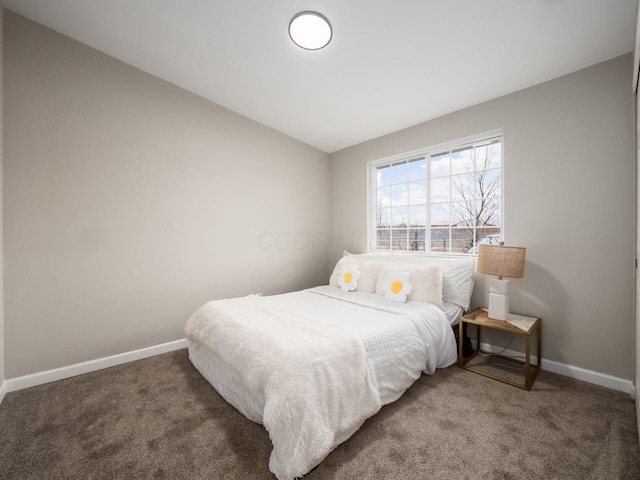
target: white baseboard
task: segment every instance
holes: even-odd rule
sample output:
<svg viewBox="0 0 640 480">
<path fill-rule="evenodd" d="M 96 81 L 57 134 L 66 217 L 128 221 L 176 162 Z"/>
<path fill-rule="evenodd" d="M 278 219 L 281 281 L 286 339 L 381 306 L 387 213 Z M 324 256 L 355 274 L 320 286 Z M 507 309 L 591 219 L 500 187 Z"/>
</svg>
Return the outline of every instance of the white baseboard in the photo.
<svg viewBox="0 0 640 480">
<path fill-rule="evenodd" d="M 0 384 L 0 404 L 6 393 L 63 379 L 138 360 L 188 347 L 188 342 L 185 338 L 175 341 L 81 363 L 6 380 Z M 627 393 L 633 396 L 636 392 L 632 381 L 605 374 L 549 360 L 542 358 L 542 369 L 587 382 Z M 482 349 L 488 351 L 499 352 L 503 349 L 482 343 Z M 510 350 L 503 351 L 506 356 L 523 357 L 523 353 Z M 531 361 L 537 364 L 537 357 L 532 356 Z M 477 348 L 476 342 L 472 342 L 474 347 Z"/>
<path fill-rule="evenodd" d="M 633 384 L 631 380 L 627 380 L 606 374 L 585 369 L 548 360 L 542 359 L 542 369 L 563 375 L 569 377 L 623 392 L 633 396 Z"/>
<path fill-rule="evenodd" d="M 542 358 L 541 369 L 579 380 L 627 393 L 633 396 L 635 392 L 635 389 L 632 381 L 593 371 L 549 360 Z M 481 343 L 482 349 L 486 351 L 497 353 L 501 353 L 507 356 L 524 359 L 524 353 L 511 350 L 504 350 L 489 344 Z M 531 362 L 537 364 L 537 356 L 531 355 Z M 473 347 L 477 349 L 477 343 L 472 341 Z"/>
<path fill-rule="evenodd" d="M 4 379 L 0 385 L 0 404 L 1 404 L 7 392 L 7 383 Z"/>
<path fill-rule="evenodd" d="M 187 347 L 188 343 L 186 339 L 181 339 L 175 341 L 101 358 L 68 366 L 6 380 L 2 386 L 6 385 L 6 392 L 11 392 L 83 374 L 145 358 Z"/>
<path fill-rule="evenodd" d="M 638 430 L 640 433 L 640 395 L 637 395 L 635 398 L 636 413 L 637 419 Z M 640 436 L 639 438 L 639 443 L 640 441 Z"/>
</svg>

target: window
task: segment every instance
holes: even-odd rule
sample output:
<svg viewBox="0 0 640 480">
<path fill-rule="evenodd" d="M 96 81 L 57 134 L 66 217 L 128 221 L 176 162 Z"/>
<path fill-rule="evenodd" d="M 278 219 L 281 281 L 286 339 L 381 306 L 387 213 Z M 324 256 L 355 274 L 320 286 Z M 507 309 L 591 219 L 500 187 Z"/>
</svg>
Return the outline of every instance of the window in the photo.
<svg viewBox="0 0 640 480">
<path fill-rule="evenodd" d="M 369 166 L 371 199 L 369 210 L 371 230 L 370 241 L 373 250 L 396 250 L 424 252 L 477 254 L 477 244 L 482 243 L 498 243 L 501 236 L 503 140 L 501 135 L 472 142 L 460 143 L 424 150 L 426 152 L 372 162 Z"/>
</svg>

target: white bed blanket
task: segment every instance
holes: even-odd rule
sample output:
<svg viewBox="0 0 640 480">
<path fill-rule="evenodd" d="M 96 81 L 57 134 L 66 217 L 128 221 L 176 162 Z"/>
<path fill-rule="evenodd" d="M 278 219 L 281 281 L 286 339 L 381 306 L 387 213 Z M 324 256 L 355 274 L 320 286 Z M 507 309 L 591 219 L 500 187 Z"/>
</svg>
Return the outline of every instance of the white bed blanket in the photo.
<svg viewBox="0 0 640 480">
<path fill-rule="evenodd" d="M 338 288 L 330 286 L 320 286 L 307 290 L 270 297 L 293 308 L 320 323 L 329 319 L 351 332 L 362 341 L 375 372 L 379 392 L 383 405 L 395 401 L 420 377 L 421 373 L 433 374 L 437 368 L 445 368 L 457 362 L 457 350 L 453 331 L 441 309 L 432 304 L 414 301 L 403 303 L 388 302 L 384 296 L 359 292 L 343 292 Z"/>
<path fill-rule="evenodd" d="M 257 395 L 264 397 L 263 424 L 269 433 L 273 446 L 269 468 L 281 480 L 290 480 L 305 474 L 321 461 L 333 448 L 351 436 L 367 418 L 376 413 L 381 406 L 374 372 L 361 341 L 346 329 L 330 322 L 315 322 L 297 310 L 271 298 L 253 296 L 208 302 L 193 314 L 187 322 L 185 332 L 188 339 L 205 345 L 238 370 L 248 387 Z"/>
</svg>

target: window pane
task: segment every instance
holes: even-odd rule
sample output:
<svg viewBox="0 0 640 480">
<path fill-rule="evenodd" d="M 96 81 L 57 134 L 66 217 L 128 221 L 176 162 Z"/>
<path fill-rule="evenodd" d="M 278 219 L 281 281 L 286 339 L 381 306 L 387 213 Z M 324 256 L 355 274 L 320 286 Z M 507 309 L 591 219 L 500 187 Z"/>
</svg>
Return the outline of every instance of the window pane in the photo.
<svg viewBox="0 0 640 480">
<path fill-rule="evenodd" d="M 459 226 L 499 226 L 501 223 L 500 218 L 500 198 L 494 199 L 476 200 L 465 202 L 456 202 L 451 204 L 452 213 L 451 215 L 453 224 Z"/>
<path fill-rule="evenodd" d="M 451 231 L 448 229 L 435 229 L 431 229 L 430 247 L 432 252 L 449 252 L 450 240 L 449 236 Z"/>
<path fill-rule="evenodd" d="M 377 208 L 391 207 L 391 187 L 378 187 L 377 192 Z"/>
<path fill-rule="evenodd" d="M 465 229 L 453 228 L 452 232 L 451 253 L 469 253 L 469 250 L 473 248 L 474 242 L 474 229 L 470 228 L 469 229 Z"/>
<path fill-rule="evenodd" d="M 473 155 L 473 151 L 472 146 L 464 149 L 455 151 L 451 154 L 451 175 L 469 173 L 475 170 Z"/>
<path fill-rule="evenodd" d="M 502 151 L 502 145 L 500 141 L 477 147 L 475 155 L 476 159 L 476 166 L 478 170 L 487 169 L 495 169 L 501 167 Z"/>
<path fill-rule="evenodd" d="M 477 201 L 470 201 L 468 202 L 456 202 L 451 204 L 451 210 L 452 224 L 458 226 L 473 226 L 476 224 L 477 212 Z"/>
<path fill-rule="evenodd" d="M 450 203 L 445 203 L 443 204 L 431 204 L 431 214 L 430 223 L 432 227 L 445 226 L 450 226 Z"/>
<path fill-rule="evenodd" d="M 391 218 L 391 209 L 387 208 L 385 209 L 377 209 L 376 214 L 376 227 L 386 227 L 390 226 Z"/>
<path fill-rule="evenodd" d="M 409 170 L 407 162 L 403 161 L 404 162 L 399 162 L 392 165 L 391 178 L 393 184 L 402 183 L 406 183 L 408 180 L 408 176 Z"/>
<path fill-rule="evenodd" d="M 408 190 L 409 194 L 408 196 L 409 204 L 413 205 L 417 204 L 426 205 L 427 196 L 426 187 L 426 181 L 421 181 L 419 182 L 413 182 L 409 183 Z"/>
<path fill-rule="evenodd" d="M 409 207 L 399 208 L 395 208 L 391 209 L 391 225 L 394 227 L 406 227 L 408 223 L 408 213 Z"/>
<path fill-rule="evenodd" d="M 482 172 L 478 172 L 478 179 L 477 186 L 480 192 L 478 196 L 481 198 L 501 197 L 501 171 L 496 169 L 492 170 L 487 170 Z"/>
<path fill-rule="evenodd" d="M 409 181 L 426 180 L 426 158 L 422 158 L 410 161 L 408 165 Z"/>
<path fill-rule="evenodd" d="M 394 184 L 391 191 L 392 197 L 391 202 L 392 206 L 403 206 L 408 205 L 408 188 L 407 184 L 396 185 Z"/>
<path fill-rule="evenodd" d="M 407 250 L 407 229 L 393 229 L 392 232 L 392 250 Z"/>
<path fill-rule="evenodd" d="M 437 178 L 451 175 L 450 174 L 450 158 L 448 152 L 437 154 L 432 156 L 430 162 L 431 174 L 431 178 Z"/>
<path fill-rule="evenodd" d="M 500 241 L 501 241 L 500 228 L 477 228 L 476 231 L 476 241 L 482 244 L 499 245 Z"/>
<path fill-rule="evenodd" d="M 378 249 L 390 249 L 390 241 L 391 235 L 390 230 L 386 229 L 382 230 L 383 229 L 378 229 L 376 233 L 377 236 L 376 240 L 376 244 Z"/>
<path fill-rule="evenodd" d="M 423 229 L 408 229 L 408 250 L 413 251 L 425 251 L 425 237 L 426 231 L 423 227 Z"/>
<path fill-rule="evenodd" d="M 477 218 L 478 218 L 478 226 L 501 226 L 500 198 L 493 199 L 487 200 L 479 205 L 478 210 L 479 210 Z"/>
<path fill-rule="evenodd" d="M 430 199 L 432 203 L 450 202 L 450 177 L 431 179 L 431 186 Z"/>
<path fill-rule="evenodd" d="M 477 198 L 477 177 L 475 173 L 458 175 L 451 177 L 452 188 L 451 189 L 451 201 L 468 201 Z"/>
<path fill-rule="evenodd" d="M 417 206 L 413 206 L 409 207 L 408 212 L 408 225 L 416 227 L 421 225 L 422 227 L 426 225 L 426 205 L 423 205 Z"/>
<path fill-rule="evenodd" d="M 377 182 L 377 186 L 387 186 L 391 185 L 391 167 L 388 165 L 380 167 L 379 166 L 376 170 Z"/>
</svg>

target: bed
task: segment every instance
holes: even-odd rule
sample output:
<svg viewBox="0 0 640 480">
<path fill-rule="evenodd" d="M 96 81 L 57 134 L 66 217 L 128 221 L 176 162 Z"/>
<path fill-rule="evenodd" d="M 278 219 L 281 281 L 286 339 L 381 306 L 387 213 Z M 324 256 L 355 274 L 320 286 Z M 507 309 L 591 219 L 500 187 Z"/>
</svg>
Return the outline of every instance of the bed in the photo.
<svg viewBox="0 0 640 480">
<path fill-rule="evenodd" d="M 456 362 L 457 352 L 453 329 L 462 313 L 468 310 L 473 283 L 474 258 L 419 257 L 414 255 L 350 254 L 346 252 L 334 268 L 329 284 L 296 292 L 265 297 L 258 295 L 207 302 L 188 319 L 185 330 L 189 343 L 189 358 L 201 374 L 228 402 L 249 419 L 266 427 L 273 445 L 269 468 L 279 480 L 290 480 L 301 477 L 315 467 L 338 445 L 355 433 L 365 420 L 376 413 L 382 406 L 398 399 L 422 373 L 431 374 Z"/>
</svg>

